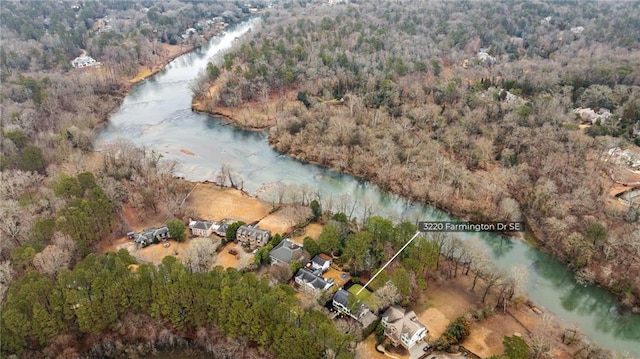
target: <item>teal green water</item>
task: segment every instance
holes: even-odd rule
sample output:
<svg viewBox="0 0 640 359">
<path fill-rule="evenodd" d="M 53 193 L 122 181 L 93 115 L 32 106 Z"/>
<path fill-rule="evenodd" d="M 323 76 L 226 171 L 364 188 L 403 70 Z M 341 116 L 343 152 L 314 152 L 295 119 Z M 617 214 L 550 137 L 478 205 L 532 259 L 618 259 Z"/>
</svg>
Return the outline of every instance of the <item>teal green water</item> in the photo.
<svg viewBox="0 0 640 359">
<path fill-rule="evenodd" d="M 265 133 L 245 131 L 222 123 L 207 116 L 190 112 L 191 94 L 189 85 L 205 67 L 209 59 L 219 57 L 234 44 L 234 39 L 249 31 L 258 19 L 231 29 L 224 35 L 212 40 L 208 46 L 178 58 L 156 76 L 134 87 L 125 99 L 120 109 L 111 116 L 109 125 L 99 134 L 96 144 L 98 148 L 105 143 L 118 138 L 127 138 L 139 146 L 158 151 L 167 159 L 181 163 L 177 174 L 191 180 L 213 180 L 222 164 L 227 164 L 244 179 L 244 188 L 252 193 L 267 185 L 278 182 L 304 184 L 321 192 L 324 198 L 332 197 L 336 200 L 345 194 L 359 203 L 368 202 L 374 204 L 374 213 L 395 219 L 422 220 L 453 219 L 434 208 L 416 205 L 382 191 L 375 185 L 360 181 L 353 177 L 333 172 L 314 165 L 304 164 L 275 152 L 268 146 Z M 506 271 L 516 265 L 529 268 L 527 296 L 544 310 L 553 312 L 569 325 L 576 325 L 594 342 L 607 349 L 631 352 L 640 357 L 640 314 L 618 314 L 616 300 L 609 293 L 595 286 L 584 286 L 577 283 L 563 265 L 554 259 L 518 240 L 492 234 L 464 234 L 462 239 L 481 243 L 487 247 L 495 263 Z M 182 149 L 194 152 L 194 156 L 184 155 Z"/>
</svg>

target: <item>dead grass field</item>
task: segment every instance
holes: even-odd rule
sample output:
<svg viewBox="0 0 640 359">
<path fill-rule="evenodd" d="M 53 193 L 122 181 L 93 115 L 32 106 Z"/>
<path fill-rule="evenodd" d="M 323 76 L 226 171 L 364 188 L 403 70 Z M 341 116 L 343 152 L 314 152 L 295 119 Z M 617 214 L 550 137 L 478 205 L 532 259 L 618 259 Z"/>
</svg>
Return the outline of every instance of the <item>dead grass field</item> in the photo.
<svg viewBox="0 0 640 359">
<path fill-rule="evenodd" d="M 474 292 L 469 291 L 472 285 L 472 276 L 459 275 L 458 277 L 441 283 L 430 283 L 428 288 L 416 302 L 414 309 L 420 320 L 429 330 L 428 342 L 433 342 L 443 333 L 450 322 L 473 309 L 481 308 L 480 298 L 484 288 L 484 283 L 478 283 Z M 548 333 L 549 328 L 542 315 L 536 313 L 529 307 L 523 305 L 518 308 L 510 308 L 507 314 L 497 311 L 490 317 L 480 322 L 471 324 L 470 336 L 462 343 L 466 348 L 483 358 L 502 353 L 504 349 L 502 343 L 503 337 L 520 333 L 527 339 L 525 334 L 536 330 Z M 564 358 L 565 351 L 560 349 L 554 358 Z M 490 295 L 487 299 L 487 304 L 495 304 L 493 299 Z"/>
<path fill-rule="evenodd" d="M 376 346 L 376 342 L 375 333 L 370 335 L 362 342 L 356 348 L 359 358 L 376 359 L 389 359 L 390 357 L 378 352 L 375 348 Z M 410 357 L 407 355 L 401 355 L 394 353 L 389 355 L 391 355 L 399 359 L 405 359 Z"/>
<path fill-rule="evenodd" d="M 153 263 L 157 265 L 161 263 L 163 258 L 167 256 L 174 256 L 180 260 L 183 260 L 183 254 L 189 247 L 192 242 L 188 239 L 183 242 L 169 241 L 150 245 L 144 248 L 138 249 L 131 254 L 137 258 L 144 261 Z M 165 247 L 165 243 L 169 243 L 169 247 Z"/>
<path fill-rule="evenodd" d="M 323 225 L 319 223 L 312 223 L 305 227 L 304 229 L 304 233 L 301 235 L 293 237 L 292 240 L 293 241 L 299 244 L 302 244 L 305 237 L 310 237 L 314 239 L 314 240 L 318 240 L 319 236 L 322 231 L 323 227 Z"/>
<path fill-rule="evenodd" d="M 157 244 L 153 244 L 144 248 L 138 248 L 134 242 L 125 237 L 122 237 L 112 242 L 110 245 L 101 245 L 100 251 L 103 253 L 106 252 L 115 252 L 123 248 L 128 250 L 130 254 L 140 261 L 152 263 L 159 266 L 165 256 L 174 256 L 182 261 L 182 255 L 191 244 L 191 240 L 188 239 L 184 242 L 178 242 L 171 240 Z M 168 243 L 168 247 L 164 246 Z"/>
<path fill-rule="evenodd" d="M 185 203 L 185 206 L 192 209 L 198 215 L 204 219 L 215 221 L 226 219 L 243 221 L 247 223 L 262 219 L 268 215 L 271 207 L 266 203 L 233 188 L 221 188 L 214 184 L 206 183 L 198 184 Z"/>
<path fill-rule="evenodd" d="M 309 208 L 297 205 L 287 205 L 280 208 L 276 211 L 268 215 L 259 222 L 260 228 L 269 229 L 273 234 L 278 233 L 283 234 L 291 231 L 294 226 L 303 222 L 312 214 Z"/>
</svg>

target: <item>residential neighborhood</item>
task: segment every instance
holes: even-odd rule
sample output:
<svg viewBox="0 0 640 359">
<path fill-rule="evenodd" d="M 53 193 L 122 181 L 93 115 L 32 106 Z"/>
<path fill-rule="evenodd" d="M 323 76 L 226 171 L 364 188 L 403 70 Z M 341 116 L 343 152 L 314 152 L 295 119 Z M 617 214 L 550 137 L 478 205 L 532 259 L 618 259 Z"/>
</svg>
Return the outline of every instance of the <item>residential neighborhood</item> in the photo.
<svg viewBox="0 0 640 359">
<path fill-rule="evenodd" d="M 381 355 L 392 355 L 400 359 L 463 358 L 471 353 L 466 351 L 448 354 L 436 349 L 437 339 L 442 336 L 448 321 L 455 318 L 444 317 L 439 307 L 424 307 L 429 300 L 421 298 L 418 302 L 400 300 L 400 296 L 392 295 L 390 301 L 380 301 L 388 289 L 397 290 L 393 280 L 385 279 L 366 286 L 362 285 L 369 277 L 356 274 L 352 266 L 353 262 L 339 253 L 325 254 L 312 244 L 320 239 L 324 229 L 336 225 L 334 220 L 308 223 L 295 230 L 286 230 L 273 224 L 283 223 L 277 212 L 273 215 L 267 215 L 270 209 L 266 207 L 263 212 L 251 210 L 245 213 L 237 211 L 199 211 L 191 217 L 184 218 L 185 240 L 180 242 L 168 237 L 170 227 L 160 225 L 148 226 L 142 230 L 127 233 L 129 247 L 125 247 L 139 260 L 160 264 L 164 255 L 171 255 L 193 268 L 199 268 L 193 262 L 190 246 L 195 243 L 211 243 L 216 252 L 208 262 L 211 268 L 218 266 L 252 272 L 259 277 L 268 279 L 270 284 L 290 285 L 296 292 L 295 296 L 304 307 L 312 305 L 321 310 L 339 327 L 347 327 L 359 333 L 372 333 L 362 345 L 366 345 L 369 352 Z M 468 347 L 482 354 L 484 349 L 465 344 L 465 351 Z M 193 200 L 200 200 L 203 196 L 198 194 Z M 452 297 L 439 305 L 453 301 Z M 236 232 L 228 237 L 228 230 Z M 240 202 L 244 196 L 233 199 Z M 201 203 L 208 208 L 207 201 Z M 228 201 L 231 208 L 236 205 Z"/>
<path fill-rule="evenodd" d="M 334 313 L 332 317 L 348 318 L 364 330 L 378 322 L 384 327 L 384 335 L 393 347 L 403 348 L 412 354 L 412 348 L 426 341 L 429 332 L 425 325 L 421 323 L 414 312 L 398 305 L 394 305 L 380 309 L 381 316 L 376 315 L 365 303 L 372 294 L 370 290 L 352 282 L 348 274 L 340 271 L 339 266 L 333 267 L 333 257 L 325 253 L 319 253 L 311 257 L 302 245 L 289 238 L 284 238 L 268 252 L 270 267 L 277 266 L 289 269 L 295 262 L 303 266 L 297 270 L 290 282 L 302 295 L 318 296 L 328 292 L 329 300 L 326 305 Z M 242 252 L 249 254 L 259 248 L 266 246 L 272 238 L 270 231 L 259 227 L 259 220 L 251 223 L 238 226 L 235 239 L 231 245 L 229 252 L 237 256 Z M 215 241 L 219 237 L 224 238 L 232 220 L 213 221 L 188 218 L 186 229 L 192 238 L 211 238 Z M 167 226 L 147 228 L 137 233 L 128 231 L 127 237 L 135 243 L 137 248 L 142 249 L 171 239 Z M 232 248 L 243 248 L 245 251 L 237 252 Z M 219 255 L 227 255 L 225 250 Z M 335 273 L 341 273 L 338 278 Z"/>
</svg>

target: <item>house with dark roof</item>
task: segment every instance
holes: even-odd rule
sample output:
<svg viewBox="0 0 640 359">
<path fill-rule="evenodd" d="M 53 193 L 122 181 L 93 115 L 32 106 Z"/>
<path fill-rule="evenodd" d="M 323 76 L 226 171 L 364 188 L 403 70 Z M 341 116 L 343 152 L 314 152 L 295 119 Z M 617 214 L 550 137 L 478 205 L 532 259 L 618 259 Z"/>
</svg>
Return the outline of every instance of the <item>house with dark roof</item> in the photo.
<svg viewBox="0 0 640 359">
<path fill-rule="evenodd" d="M 297 284 L 304 290 L 314 292 L 318 292 L 323 291 L 332 287 L 334 283 L 333 279 L 329 279 L 327 280 L 304 268 L 300 268 L 294 278 L 294 279 Z"/>
<path fill-rule="evenodd" d="M 426 337 L 428 330 L 418 319 L 416 315 L 413 311 L 406 311 L 403 307 L 393 305 L 383 314 L 381 322 L 384 328 L 384 333 L 391 341 L 394 346 L 402 345 L 404 348 L 409 349 Z"/>
<path fill-rule="evenodd" d="M 354 319 L 358 320 L 363 316 L 368 309 L 366 307 L 360 300 L 354 298 L 350 299 L 352 297 L 351 293 L 344 289 L 339 289 L 334 295 L 332 300 L 333 308 L 340 312 L 348 315 Z"/>
<path fill-rule="evenodd" d="M 236 235 L 236 239 L 239 243 L 248 248 L 253 249 L 264 246 L 268 242 L 271 237 L 271 231 L 261 229 L 256 226 L 243 225 L 238 228 Z"/>
<path fill-rule="evenodd" d="M 304 258 L 308 260 L 309 254 L 298 244 L 288 239 L 284 239 L 269 252 L 271 264 L 283 264 L 290 265 L 293 260 L 305 263 Z"/>
<path fill-rule="evenodd" d="M 329 256 L 323 253 L 317 255 L 312 258 L 311 262 L 310 262 L 313 270 L 322 270 L 320 271 L 325 272 L 329 269 L 332 262 L 332 258 Z"/>
<path fill-rule="evenodd" d="M 145 229 L 141 232 L 134 235 L 134 242 L 140 247 L 145 247 L 153 243 L 157 243 L 163 240 L 170 238 L 169 229 L 165 226 L 156 228 L 154 227 Z"/>
<path fill-rule="evenodd" d="M 190 220 L 189 224 L 189 228 L 193 236 L 205 237 L 209 237 L 213 232 L 216 226 L 213 222 L 207 221 L 196 221 Z"/>
</svg>

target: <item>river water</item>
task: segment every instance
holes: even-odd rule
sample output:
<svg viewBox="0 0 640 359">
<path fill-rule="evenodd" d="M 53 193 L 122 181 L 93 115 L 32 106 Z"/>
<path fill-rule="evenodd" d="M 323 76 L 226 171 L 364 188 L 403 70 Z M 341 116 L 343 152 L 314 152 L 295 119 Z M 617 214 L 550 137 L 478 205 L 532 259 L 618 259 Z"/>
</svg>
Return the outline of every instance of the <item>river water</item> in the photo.
<svg viewBox="0 0 640 359">
<path fill-rule="evenodd" d="M 227 164 L 243 181 L 244 189 L 253 194 L 272 183 L 305 184 L 321 193 L 324 198 L 333 197 L 334 203 L 352 201 L 373 206 L 373 213 L 396 219 L 419 220 L 450 220 L 455 219 L 433 208 L 413 204 L 381 190 L 375 185 L 313 165 L 305 164 L 275 152 L 267 144 L 266 133 L 246 131 L 225 124 L 214 118 L 192 112 L 190 108 L 192 96 L 190 85 L 211 59 L 220 58 L 224 52 L 231 48 L 240 36 L 251 30 L 259 20 L 255 19 L 230 29 L 204 47 L 176 59 L 157 75 L 133 87 L 118 111 L 111 116 L 109 123 L 97 136 L 96 148 L 119 138 L 129 139 L 136 145 L 157 151 L 166 159 L 177 161 L 180 165 L 177 174 L 193 181 L 213 180 L 223 164 Z M 527 296 L 545 311 L 553 312 L 569 325 L 575 325 L 597 344 L 605 348 L 622 352 L 627 351 L 640 357 L 640 315 L 628 313 L 618 314 L 616 300 L 607 292 L 595 286 L 578 284 L 567 269 L 556 260 L 519 240 L 494 234 L 461 234 L 464 240 L 476 241 L 487 248 L 497 266 L 507 270 L 516 265 L 529 267 Z"/>
</svg>

